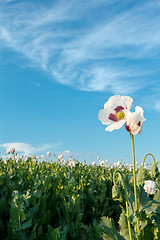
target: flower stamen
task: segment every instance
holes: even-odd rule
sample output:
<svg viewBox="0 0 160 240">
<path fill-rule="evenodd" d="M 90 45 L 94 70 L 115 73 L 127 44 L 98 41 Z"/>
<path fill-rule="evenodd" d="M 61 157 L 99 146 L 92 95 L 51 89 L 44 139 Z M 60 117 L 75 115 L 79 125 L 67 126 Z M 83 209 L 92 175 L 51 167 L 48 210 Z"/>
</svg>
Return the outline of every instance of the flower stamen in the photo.
<svg viewBox="0 0 160 240">
<path fill-rule="evenodd" d="M 125 115 L 123 111 L 119 111 L 116 115 L 118 119 L 119 120 L 120 120 L 124 119 Z"/>
</svg>

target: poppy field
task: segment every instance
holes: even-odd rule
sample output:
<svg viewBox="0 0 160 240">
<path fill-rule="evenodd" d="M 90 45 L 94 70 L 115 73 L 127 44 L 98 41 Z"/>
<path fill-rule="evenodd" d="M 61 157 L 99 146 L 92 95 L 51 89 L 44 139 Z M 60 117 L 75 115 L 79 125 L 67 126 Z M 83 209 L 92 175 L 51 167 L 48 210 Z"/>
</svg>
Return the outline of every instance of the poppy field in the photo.
<svg viewBox="0 0 160 240">
<path fill-rule="evenodd" d="M 111 97 L 105 104 L 103 109 L 99 112 L 98 117 L 102 124 L 107 125 L 105 130 L 111 132 L 125 125 L 125 129 L 129 132 L 130 136 L 133 161 L 132 164 L 125 164 L 119 161 L 113 165 L 109 165 L 108 161 L 102 161 L 98 157 L 99 163 L 88 164 L 79 162 L 75 159 L 70 159 L 66 162 L 61 154 L 56 161 L 54 160 L 40 161 L 34 156 L 21 156 L 17 157 L 14 146 L 6 151 L 7 155 L 6 159 L 0 159 L 0 239 L 30 240 L 34 239 L 45 240 L 141 240 L 147 239 L 150 240 L 160 240 L 160 172 L 157 166 L 160 162 L 156 162 L 155 158 L 151 153 L 147 153 L 141 163 L 137 163 L 135 157 L 134 136 L 141 133 L 143 124 L 146 120 L 143 115 L 143 109 L 137 105 L 134 112 L 130 111 L 133 101 L 132 97 L 116 95 Z M 148 157 L 152 157 L 153 163 L 149 168 L 145 165 Z M 47 157 L 51 156 L 50 152 L 47 152 Z M 40 159 L 44 159 L 43 154 Z"/>
<path fill-rule="evenodd" d="M 126 215 L 124 211 L 125 207 L 125 199 L 124 188 L 121 176 L 117 175 L 115 179 L 116 185 L 113 182 L 113 176 L 115 172 L 121 170 L 125 179 L 127 190 L 130 194 L 128 196 L 130 201 L 129 208 L 131 218 L 134 226 L 135 222 L 135 215 L 133 209 L 133 204 L 134 200 L 133 193 L 133 173 L 130 166 L 125 166 L 122 164 L 115 166 L 100 165 L 96 164 L 91 165 L 83 164 L 75 160 L 73 167 L 69 162 L 63 163 L 61 158 L 56 162 L 46 161 L 40 162 L 34 157 L 21 157 L 17 161 L 14 155 L 5 161 L 1 158 L 0 163 L 0 239 L 78 239 L 88 239 L 92 240 L 105 239 L 115 239 L 112 235 L 114 233 L 106 233 L 109 226 L 111 232 L 117 230 L 117 234 L 121 233 L 122 237 L 117 239 L 128 239 L 128 228 Z M 151 239 L 159 239 L 160 235 L 160 204 L 158 202 L 160 198 L 160 183 L 159 172 L 152 169 L 152 172 L 146 168 L 141 168 L 136 172 L 138 175 L 137 181 L 138 185 L 140 208 L 139 214 L 140 218 L 141 233 L 140 235 L 142 240 L 142 234 L 146 235 L 150 234 Z M 153 180 L 156 184 L 156 193 L 148 196 L 143 187 L 145 180 Z"/>
</svg>

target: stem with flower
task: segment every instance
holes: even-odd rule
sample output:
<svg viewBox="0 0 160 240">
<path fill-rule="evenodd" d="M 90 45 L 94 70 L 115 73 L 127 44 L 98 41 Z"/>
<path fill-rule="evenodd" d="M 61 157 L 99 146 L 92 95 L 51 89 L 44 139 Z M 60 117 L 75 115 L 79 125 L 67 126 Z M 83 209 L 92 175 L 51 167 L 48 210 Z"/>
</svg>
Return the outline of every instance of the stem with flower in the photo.
<svg viewBox="0 0 160 240">
<path fill-rule="evenodd" d="M 130 96 L 124 96 L 116 95 L 111 97 L 110 97 L 108 101 L 104 105 L 104 109 L 100 110 L 99 114 L 98 116 L 102 123 L 106 125 L 110 125 L 104 130 L 112 132 L 115 129 L 120 129 L 125 123 L 125 126 L 126 130 L 130 133 L 132 146 L 133 166 L 134 189 L 135 205 L 135 214 L 138 210 L 137 189 L 136 179 L 135 166 L 135 155 L 134 144 L 133 135 L 140 134 L 141 132 L 144 121 L 146 120 L 143 115 L 143 110 L 140 106 L 136 106 L 135 108 L 135 112 L 131 112 L 130 110 L 132 106 L 133 100 Z M 140 224 L 138 216 L 137 218 L 137 223 L 135 227 L 136 233 L 137 235 L 139 231 L 139 226 Z"/>
<path fill-rule="evenodd" d="M 129 212 L 128 203 L 128 199 L 127 194 L 126 185 L 123 175 L 120 170 L 116 170 L 113 175 L 113 182 L 115 185 L 115 177 L 116 173 L 119 173 L 120 174 L 122 178 L 123 184 L 125 195 L 126 210 L 127 216 L 128 226 L 129 232 L 130 240 L 132 240 L 131 227 L 130 219 Z"/>
</svg>

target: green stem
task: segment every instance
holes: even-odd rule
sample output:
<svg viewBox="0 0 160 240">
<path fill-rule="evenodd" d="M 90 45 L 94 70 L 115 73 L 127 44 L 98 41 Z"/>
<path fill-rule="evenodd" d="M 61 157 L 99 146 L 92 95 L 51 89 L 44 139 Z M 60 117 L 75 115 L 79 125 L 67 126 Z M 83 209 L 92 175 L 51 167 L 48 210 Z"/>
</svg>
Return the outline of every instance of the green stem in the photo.
<svg viewBox="0 0 160 240">
<path fill-rule="evenodd" d="M 159 163 L 160 165 L 160 162 L 155 163 L 158 165 Z"/>
<path fill-rule="evenodd" d="M 145 155 L 142 165 L 143 168 L 144 166 L 144 165 L 146 158 L 148 155 L 152 156 L 154 163 L 155 165 L 156 163 L 154 156 L 150 153 L 149 153 Z"/>
<path fill-rule="evenodd" d="M 133 171 L 134 185 L 134 189 L 135 203 L 135 212 L 139 211 L 138 210 L 138 206 L 137 195 L 136 180 L 135 165 L 135 156 L 134 143 L 133 134 L 130 134 L 131 138 L 132 148 L 133 164 Z M 137 216 L 137 220 L 136 233 L 140 232 L 139 231 L 139 219 Z"/>
<path fill-rule="evenodd" d="M 129 232 L 130 240 L 132 240 L 131 227 L 130 218 L 128 204 L 128 199 L 127 195 L 126 184 L 123 176 L 120 170 L 116 170 L 113 175 L 113 181 L 115 185 L 115 177 L 116 173 L 119 173 L 121 175 L 123 183 L 125 195 L 125 199 L 126 207 L 127 217 Z"/>
</svg>

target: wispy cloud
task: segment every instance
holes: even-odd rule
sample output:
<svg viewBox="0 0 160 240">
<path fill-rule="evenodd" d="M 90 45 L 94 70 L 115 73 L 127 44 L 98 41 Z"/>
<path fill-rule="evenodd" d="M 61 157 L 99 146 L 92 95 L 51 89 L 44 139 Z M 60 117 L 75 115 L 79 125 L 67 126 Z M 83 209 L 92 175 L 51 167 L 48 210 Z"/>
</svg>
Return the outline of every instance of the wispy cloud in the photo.
<svg viewBox="0 0 160 240">
<path fill-rule="evenodd" d="M 28 154 L 39 154 L 44 151 L 50 150 L 51 152 L 51 149 L 57 149 L 57 147 L 61 145 L 61 143 L 49 144 L 39 145 L 41 146 L 35 147 L 31 145 L 32 144 L 17 142 L 13 142 L 11 143 L 4 143 L 0 145 L 0 148 L 2 148 L 6 150 L 6 149 L 11 147 L 11 146 L 15 148 L 16 152 L 18 152 Z"/>
<path fill-rule="evenodd" d="M 160 19 L 159 14 L 160 6 L 159 1 L 146 1 L 141 3 L 129 4 L 128 1 L 103 1 L 105 0 L 81 1 L 74 0 L 68 1 L 60 0 L 53 3 L 46 4 L 23 1 L 0 1 L 0 35 L 1 47 L 9 47 L 27 57 L 35 66 L 40 67 L 52 75 L 54 81 L 64 84 L 71 85 L 79 89 L 89 91 L 107 91 L 115 93 L 132 93 L 148 85 L 148 76 L 154 75 L 158 71 L 157 67 L 150 69 L 151 60 L 158 57 L 160 49 L 159 41 L 160 37 Z M 144 60 L 144 65 L 141 64 L 141 60 Z"/>
</svg>

